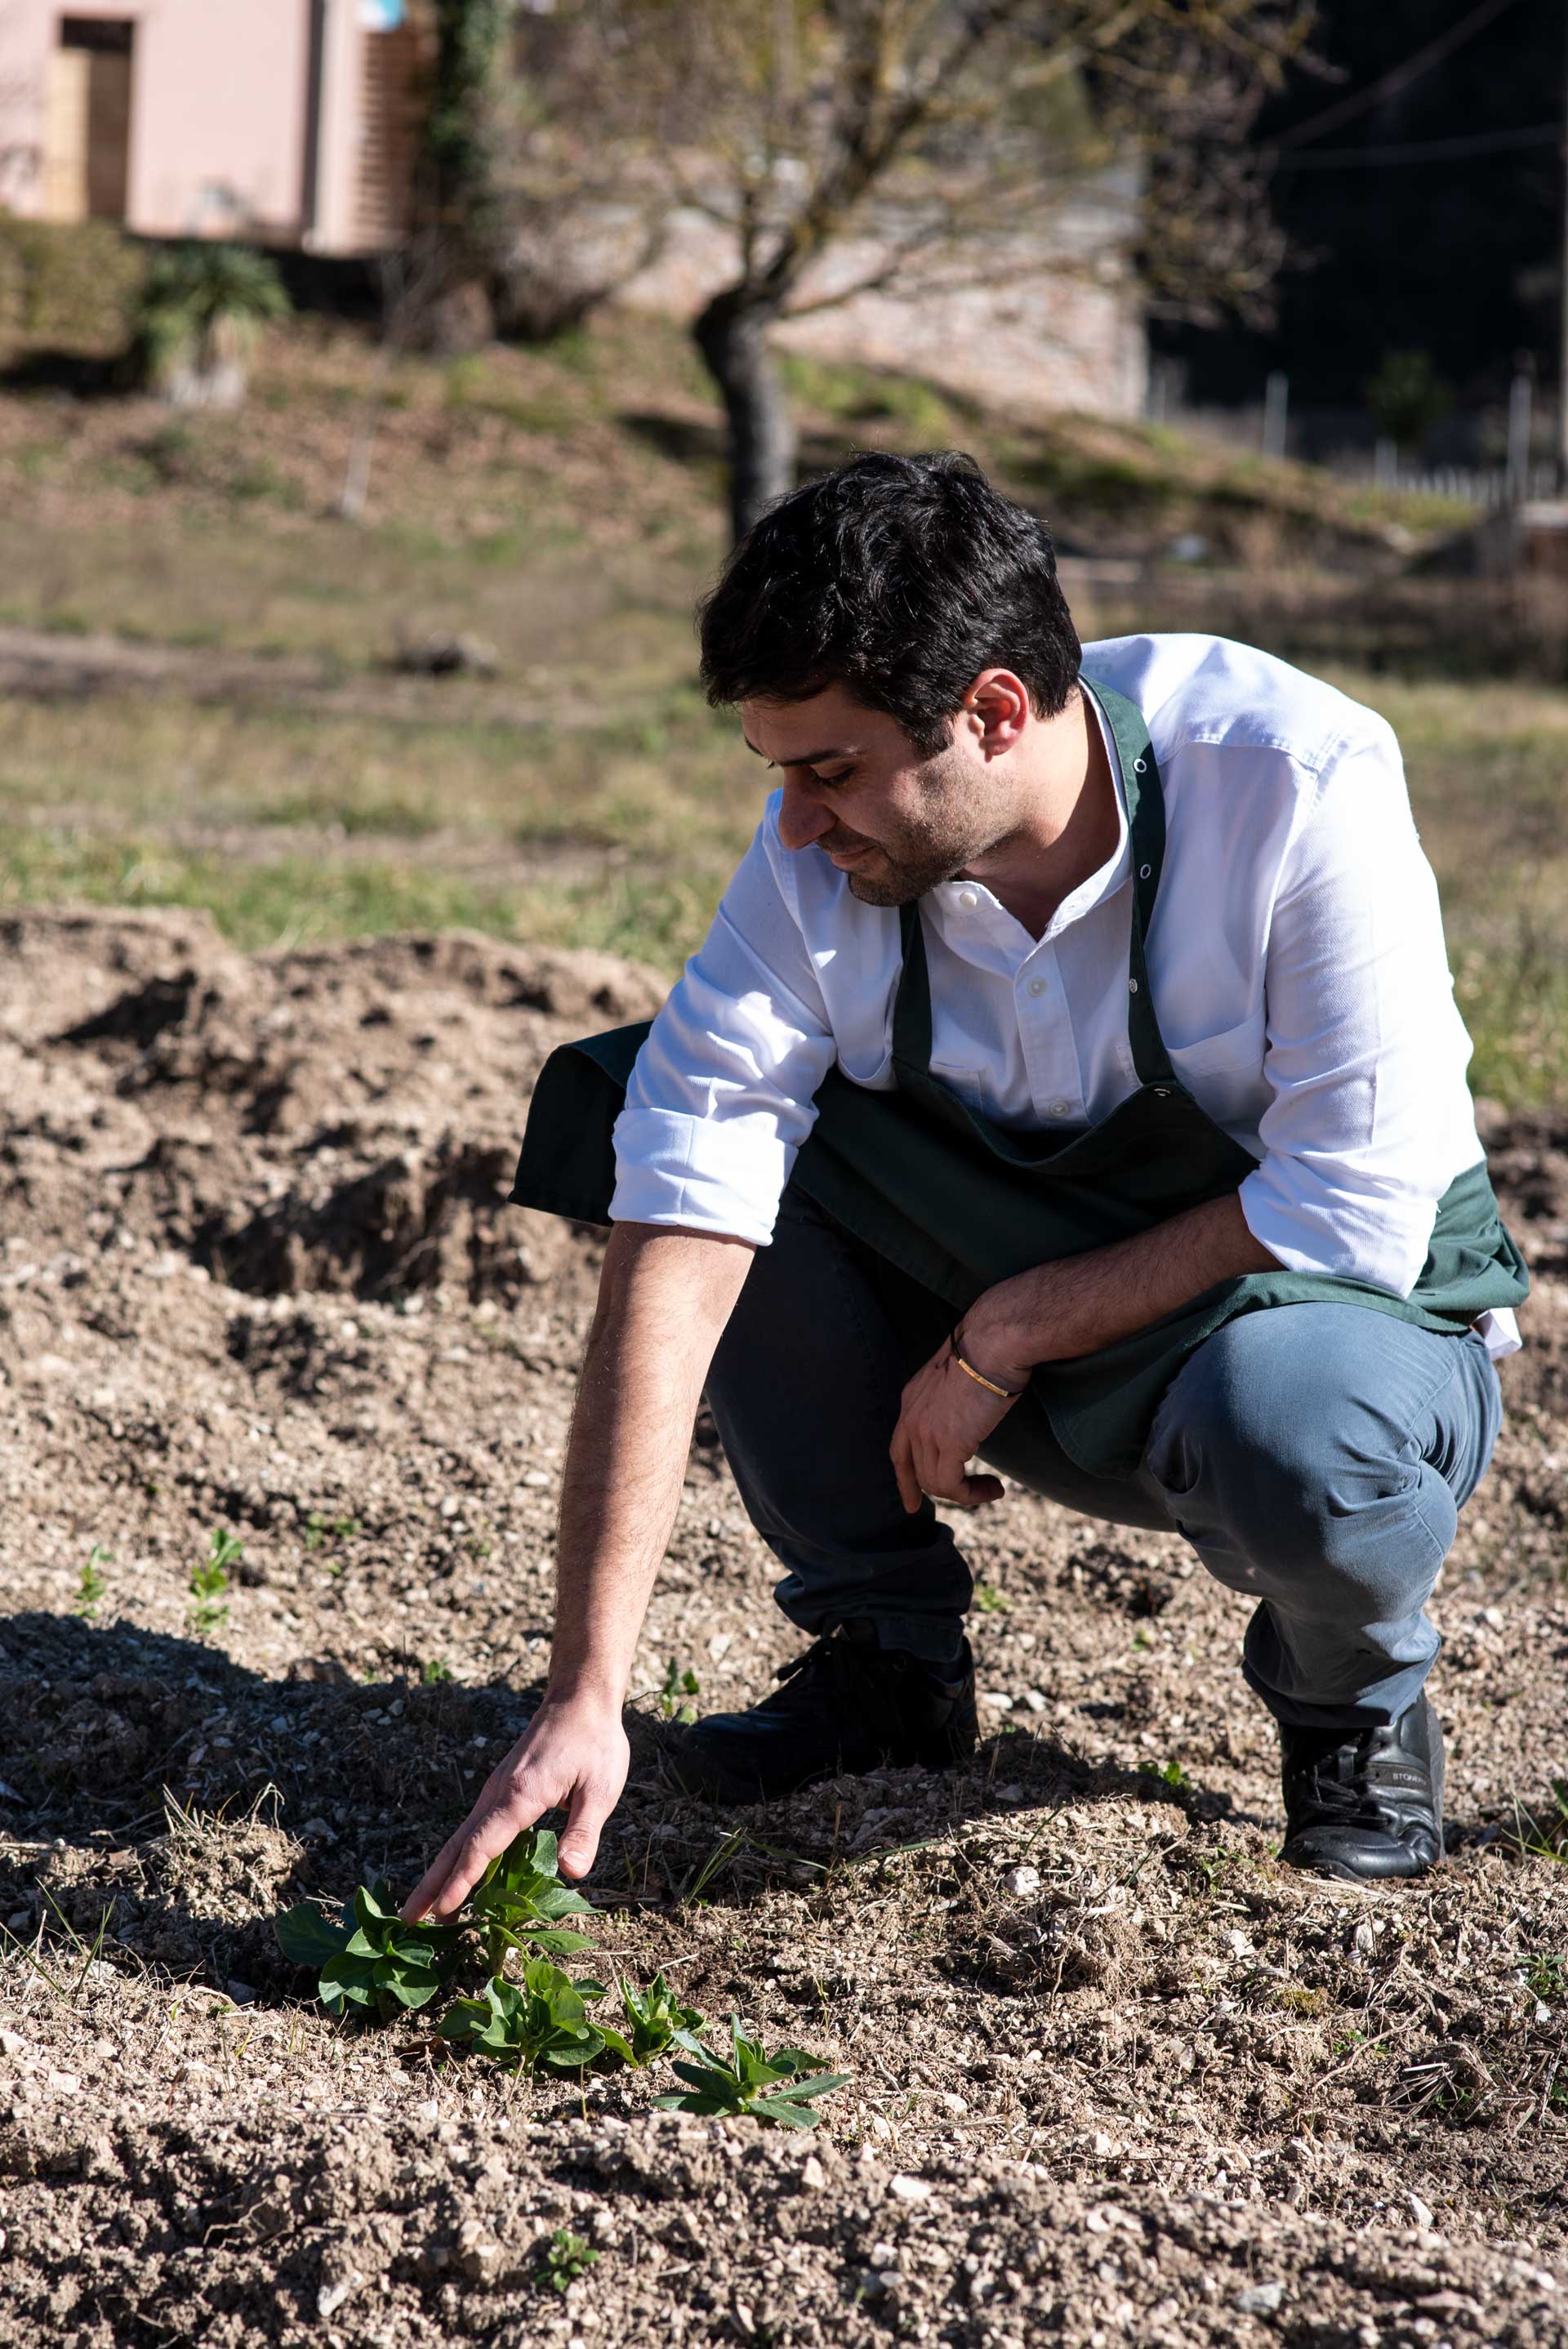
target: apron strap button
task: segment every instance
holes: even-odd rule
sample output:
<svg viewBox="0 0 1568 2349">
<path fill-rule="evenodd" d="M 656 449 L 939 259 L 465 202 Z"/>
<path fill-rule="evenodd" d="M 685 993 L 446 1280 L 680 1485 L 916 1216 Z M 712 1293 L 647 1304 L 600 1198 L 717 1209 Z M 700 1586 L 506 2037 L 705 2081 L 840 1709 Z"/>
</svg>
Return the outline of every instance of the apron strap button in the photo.
<svg viewBox="0 0 1568 2349">
<path fill-rule="evenodd" d="M 1129 991 L 1134 993 L 1139 992 L 1139 982 L 1136 978 L 1130 978 L 1129 982 Z"/>
<path fill-rule="evenodd" d="M 1140 878 L 1146 879 L 1150 877 L 1152 869 L 1150 864 L 1145 864 L 1140 867 Z"/>
<path fill-rule="evenodd" d="M 1147 771 L 1147 761 L 1140 757 L 1134 762 L 1134 770 L 1136 773 L 1141 774 Z"/>
</svg>

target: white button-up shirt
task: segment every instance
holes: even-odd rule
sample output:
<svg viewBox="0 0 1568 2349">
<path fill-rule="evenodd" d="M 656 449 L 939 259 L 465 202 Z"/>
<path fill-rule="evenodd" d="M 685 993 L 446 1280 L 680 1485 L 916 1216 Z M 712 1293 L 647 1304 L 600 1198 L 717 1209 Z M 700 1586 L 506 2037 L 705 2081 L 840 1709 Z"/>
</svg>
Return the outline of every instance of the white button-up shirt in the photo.
<svg viewBox="0 0 1568 2349">
<path fill-rule="evenodd" d="M 1239 1189 L 1253 1235 L 1289 1270 L 1351 1276 L 1404 1297 L 1419 1278 L 1441 1194 L 1482 1156 L 1465 1075 L 1471 1048 L 1453 999 L 1435 882 L 1414 830 L 1397 741 L 1387 721 L 1332 688 L 1257 650 L 1208 636 L 1139 636 L 1088 645 L 1084 672 L 1127 695 L 1144 713 L 1163 784 L 1168 844 L 1147 949 L 1152 999 L 1175 1071 L 1208 1114 L 1261 1161 Z M 823 851 L 781 847 L 775 792 L 702 947 L 672 992 L 638 1058 L 615 1130 L 617 1176 L 611 1217 L 768 1241 L 796 1153 L 812 1127 L 816 1090 L 834 1061 L 854 1083 L 892 1090 L 892 1009 L 902 965 L 898 911 L 861 904 Z M 1115 742 L 1105 727 L 1121 817 L 1114 854 L 1061 904 L 1037 941 L 978 881 L 943 884 L 922 899 L 932 999 L 934 1074 L 1004 1127 L 1098 1123 L 1138 1087 L 1126 1027 L 1132 867 Z M 1518 1345 L 1511 1314 L 1483 1320 L 1494 1353 Z"/>
</svg>

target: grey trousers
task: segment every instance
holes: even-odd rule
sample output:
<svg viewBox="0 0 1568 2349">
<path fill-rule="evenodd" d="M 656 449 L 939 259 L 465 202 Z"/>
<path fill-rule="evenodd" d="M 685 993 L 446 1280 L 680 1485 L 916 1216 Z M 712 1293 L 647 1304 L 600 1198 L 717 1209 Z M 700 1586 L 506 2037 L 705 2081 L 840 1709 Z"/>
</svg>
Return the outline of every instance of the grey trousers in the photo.
<svg viewBox="0 0 1568 2349">
<path fill-rule="evenodd" d="M 1439 1335 L 1353 1304 L 1282 1305 L 1232 1320 L 1191 1355 L 1165 1394 L 1136 1479 L 1094 1479 L 1064 1454 L 1040 1406 L 1027 1395 L 1006 1415 L 982 1455 L 1000 1474 L 1093 1519 L 1181 1534 L 1219 1582 L 1258 1599 L 1244 1639 L 1242 1669 L 1252 1688 L 1282 1722 L 1320 1727 L 1382 1724 L 1413 1702 L 1441 1644 L 1423 1609 L 1465 1504 L 1487 1468 L 1501 1420 L 1498 1379 L 1480 1337 Z M 813 1635 L 851 1618 L 874 1620 L 882 1643 L 942 1664 L 957 1657 L 973 1581 L 954 1536 L 928 1504 L 913 1516 L 903 1508 L 888 1454 L 904 1382 L 952 1330 L 952 1311 L 802 1199 L 787 1195 L 772 1247 L 758 1251 L 711 1366 L 707 1398 L 750 1519 L 787 1570 L 775 1593 L 789 1619 Z"/>
</svg>

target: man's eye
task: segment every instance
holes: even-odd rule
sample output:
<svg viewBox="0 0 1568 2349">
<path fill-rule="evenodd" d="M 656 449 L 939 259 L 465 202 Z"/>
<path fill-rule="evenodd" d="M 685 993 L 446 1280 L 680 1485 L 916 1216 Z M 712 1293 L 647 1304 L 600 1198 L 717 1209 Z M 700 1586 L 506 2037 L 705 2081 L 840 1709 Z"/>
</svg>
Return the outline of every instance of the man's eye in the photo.
<svg viewBox="0 0 1568 2349">
<path fill-rule="evenodd" d="M 810 771 L 813 780 L 826 787 L 832 788 L 841 785 L 851 776 L 854 771 L 851 766 L 830 775 L 821 773 L 816 771 Z"/>
</svg>

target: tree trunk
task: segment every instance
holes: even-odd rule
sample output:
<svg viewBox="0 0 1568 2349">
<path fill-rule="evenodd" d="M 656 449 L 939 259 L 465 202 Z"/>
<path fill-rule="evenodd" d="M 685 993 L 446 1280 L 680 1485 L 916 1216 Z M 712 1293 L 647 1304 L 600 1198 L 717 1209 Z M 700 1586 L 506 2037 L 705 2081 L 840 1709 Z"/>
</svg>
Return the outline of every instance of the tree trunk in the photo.
<svg viewBox="0 0 1568 2349">
<path fill-rule="evenodd" d="M 694 338 L 723 398 L 728 429 L 729 485 L 732 533 L 738 543 L 769 502 L 794 487 L 797 440 L 794 423 L 768 337 L 772 312 L 732 288 L 715 295 L 694 324 Z"/>
</svg>

